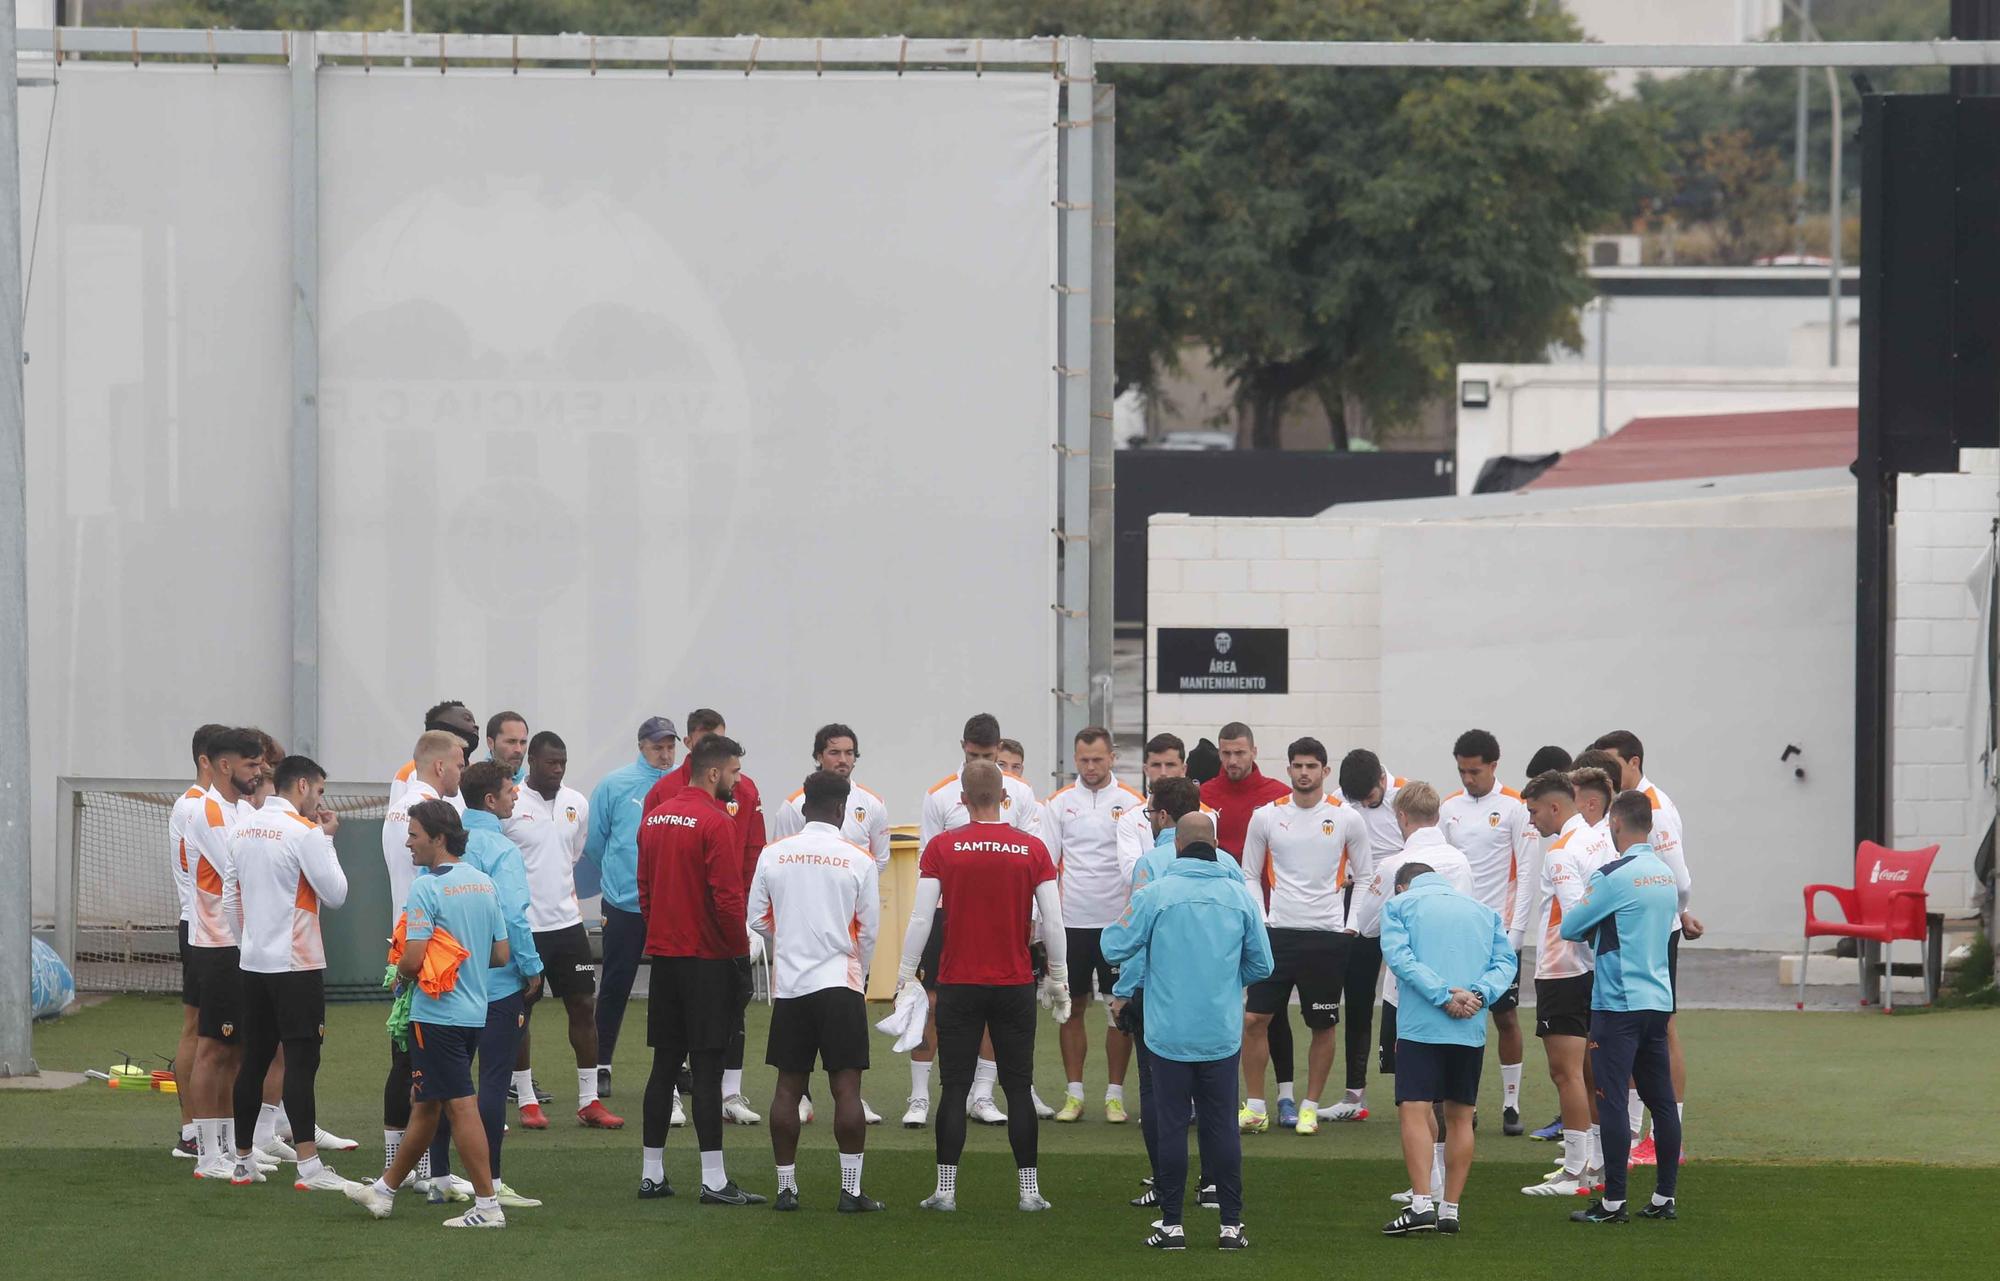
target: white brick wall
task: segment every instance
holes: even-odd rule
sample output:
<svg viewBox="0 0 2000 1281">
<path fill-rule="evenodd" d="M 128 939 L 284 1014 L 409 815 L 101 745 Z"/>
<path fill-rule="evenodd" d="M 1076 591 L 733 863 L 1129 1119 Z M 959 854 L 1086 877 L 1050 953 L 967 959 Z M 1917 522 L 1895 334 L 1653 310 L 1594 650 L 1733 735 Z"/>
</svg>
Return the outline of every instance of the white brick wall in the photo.
<svg viewBox="0 0 2000 1281">
<path fill-rule="evenodd" d="M 1901 477 L 1898 495 L 1892 725 L 1892 840 L 1899 847 L 1943 846 L 1930 885 L 1933 905 L 1949 912 L 1967 907 L 1972 887 L 1968 867 L 1990 807 L 1979 793 L 1973 740 L 1974 658 L 1978 644 L 1978 605 L 1965 583 L 1990 537 L 1991 522 L 2000 510 L 2000 450 L 1962 451 L 1961 473 Z"/>
<path fill-rule="evenodd" d="M 1287 695 L 1150 695 L 1149 729 L 1178 733 L 1191 744 L 1231 720 L 1243 720 L 1257 729 L 1260 763 L 1266 772 L 1282 777 L 1284 747 L 1291 739 L 1310 734 L 1335 745 L 1376 741 L 1380 731 L 1380 566 L 1377 558 L 1378 528 L 1330 523 L 1309 518 L 1227 519 L 1165 515 L 1152 518 L 1149 530 L 1149 626 L 1285 626 L 1289 632 L 1291 690 Z M 1156 678 L 1150 667 L 1146 674 L 1149 689 Z"/>
</svg>

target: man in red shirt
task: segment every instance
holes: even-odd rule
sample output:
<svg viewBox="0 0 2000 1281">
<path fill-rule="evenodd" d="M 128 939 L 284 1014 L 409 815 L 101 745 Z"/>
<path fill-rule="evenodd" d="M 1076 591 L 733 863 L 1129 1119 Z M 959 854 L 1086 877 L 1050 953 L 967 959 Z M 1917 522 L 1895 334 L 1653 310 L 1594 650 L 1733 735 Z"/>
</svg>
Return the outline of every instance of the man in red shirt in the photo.
<svg viewBox="0 0 2000 1281">
<path fill-rule="evenodd" d="M 664 1144 L 669 1128 L 672 1094 L 682 1061 L 692 1063 L 691 1110 L 700 1148 L 703 1204 L 743 1205 L 764 1203 L 764 1197 L 741 1190 L 725 1173 L 722 1145 L 722 1082 L 725 1047 L 733 1032 L 739 1038 L 751 987 L 744 884 L 738 830 L 727 809 L 740 774 L 741 746 L 719 733 L 705 736 L 687 758 L 688 787 L 647 812 L 638 835 L 637 893 L 646 928 L 645 952 L 652 960 L 647 1033 L 655 1058 L 644 1098 L 641 1200 L 673 1195 L 664 1171 Z"/>
<path fill-rule="evenodd" d="M 1253 811 L 1291 793 L 1287 782 L 1264 775 L 1257 766 L 1253 731 L 1244 723 L 1232 722 L 1219 729 L 1217 736 L 1222 772 L 1201 786 L 1201 800 L 1216 813 L 1217 847 L 1241 862 L 1244 841 Z M 1269 1061 L 1278 1086 L 1278 1124 L 1286 1128 L 1296 1125 L 1297 1109 L 1294 1097 L 1294 1043 L 1288 1008 L 1274 1015 L 1268 1027 Z M 1269 885 L 1259 886 L 1260 893 L 1268 901 Z"/>
<path fill-rule="evenodd" d="M 741 839 L 742 883 L 746 890 L 753 880 L 757 861 L 767 841 L 765 825 L 758 788 L 746 774 L 737 779 L 731 794 L 723 798 L 728 816 L 735 824 Z M 710 708 L 698 708 L 688 714 L 684 744 L 689 754 L 680 767 L 661 777 L 648 792 L 643 805 L 648 814 L 689 787 L 694 748 L 708 735 L 727 736 L 727 726 L 721 714 Z M 762 1119 L 751 1107 L 741 1088 L 746 1038 L 740 1011 L 725 1049 L 722 1089 L 724 1119 L 734 1124 L 755 1125 Z"/>
<path fill-rule="evenodd" d="M 1003 780 L 997 765 L 977 759 L 966 763 L 959 782 L 970 823 L 934 836 L 921 854 L 917 894 L 902 952 L 899 991 L 914 982 L 939 907 L 950 924 L 939 959 L 936 1016 L 942 1089 L 936 1120 L 937 1188 L 921 1208 L 955 1211 L 957 1168 L 965 1141 L 967 1096 L 982 1036 L 990 1031 L 1000 1083 L 1007 1097 L 1009 1141 L 1017 1164 L 1020 1210 L 1037 1212 L 1051 1207 L 1038 1191 L 1038 1120 L 1030 1099 L 1037 992 L 1027 942 L 1032 908 L 1040 908 L 1048 956 L 1039 999 L 1060 1024 L 1069 1020 L 1071 1009 L 1057 872 L 1042 840 L 1001 820 Z"/>
</svg>

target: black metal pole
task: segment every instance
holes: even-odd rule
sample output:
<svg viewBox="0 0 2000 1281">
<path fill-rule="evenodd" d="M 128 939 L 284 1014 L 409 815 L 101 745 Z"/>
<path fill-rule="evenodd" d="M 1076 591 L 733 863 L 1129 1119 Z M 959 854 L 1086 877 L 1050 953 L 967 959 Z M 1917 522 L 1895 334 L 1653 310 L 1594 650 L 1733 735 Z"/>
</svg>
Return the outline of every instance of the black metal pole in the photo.
<svg viewBox="0 0 2000 1281">
<path fill-rule="evenodd" d="M 1950 0 L 1949 31 L 1952 38 L 1962 40 L 1987 40 L 2000 38 L 2000 0 Z M 1992 66 L 1954 67 L 1950 73 L 1950 91 L 1955 96 L 1988 96 L 2000 94 L 2000 69 Z"/>
<path fill-rule="evenodd" d="M 1881 431 L 1882 268 L 1887 227 L 1884 216 L 1883 101 L 1871 94 L 1863 99 L 1862 150 L 1863 154 L 1861 328 L 1857 454 L 1854 470 L 1857 484 L 1855 658 L 1854 836 L 1857 844 L 1870 840 L 1886 843 L 1889 831 L 1889 709 L 1891 701 L 1892 532 L 1896 506 L 1896 474 L 1885 452 Z"/>
</svg>

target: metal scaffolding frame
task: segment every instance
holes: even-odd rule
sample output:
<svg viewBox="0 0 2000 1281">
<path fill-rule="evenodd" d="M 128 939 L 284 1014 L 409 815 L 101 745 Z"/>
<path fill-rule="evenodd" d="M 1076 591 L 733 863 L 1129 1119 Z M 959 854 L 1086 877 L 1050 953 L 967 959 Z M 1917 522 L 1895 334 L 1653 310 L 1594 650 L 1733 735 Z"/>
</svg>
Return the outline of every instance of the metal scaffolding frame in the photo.
<svg viewBox="0 0 2000 1281">
<path fill-rule="evenodd" d="M 0 704 L 21 728 L 0 745 L 0 1075 L 31 1070 L 26 1002 L 31 873 L 26 695 L 24 412 L 20 395 L 20 289 L 17 77 L 21 71 L 78 57 L 196 61 L 290 64 L 292 215 L 292 734 L 302 752 L 318 745 L 318 405 L 317 69 L 328 61 L 397 71 L 588 69 L 589 75 L 688 69 L 801 70 L 1044 72 L 1064 83 L 1058 130 L 1058 493 L 1057 762 L 1082 724 L 1109 721 L 1111 498 L 1113 93 L 1096 82 L 1099 67 L 1133 65 L 1421 68 L 1984 68 L 2000 66 L 2000 41 L 1704 44 L 1384 43 L 1102 39 L 1056 36 L 1006 40 L 883 37 L 871 39 L 330 32 L 311 33 L 129 28 L 12 28 L 22 59 L 0 41 L 0 160 L 0 222 L 0 283 L 0 341 L 14 374 L 0 383 L 0 458 L 17 460 L 0 499 Z"/>
</svg>

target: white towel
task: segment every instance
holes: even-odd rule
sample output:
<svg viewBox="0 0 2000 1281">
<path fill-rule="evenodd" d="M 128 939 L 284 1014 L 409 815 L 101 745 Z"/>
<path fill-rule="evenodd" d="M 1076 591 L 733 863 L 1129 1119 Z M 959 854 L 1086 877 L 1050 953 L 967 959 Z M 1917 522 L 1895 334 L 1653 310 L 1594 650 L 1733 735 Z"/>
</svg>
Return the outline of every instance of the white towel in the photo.
<svg viewBox="0 0 2000 1281">
<path fill-rule="evenodd" d="M 875 1024 L 879 1032 L 895 1037 L 894 1050 L 899 1053 L 906 1052 L 921 1043 L 928 1014 L 928 997 L 921 984 L 912 981 L 899 993 L 891 1013 Z"/>
</svg>

